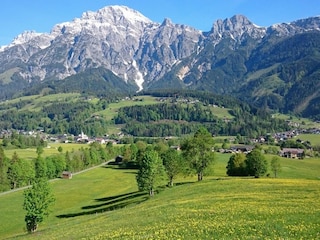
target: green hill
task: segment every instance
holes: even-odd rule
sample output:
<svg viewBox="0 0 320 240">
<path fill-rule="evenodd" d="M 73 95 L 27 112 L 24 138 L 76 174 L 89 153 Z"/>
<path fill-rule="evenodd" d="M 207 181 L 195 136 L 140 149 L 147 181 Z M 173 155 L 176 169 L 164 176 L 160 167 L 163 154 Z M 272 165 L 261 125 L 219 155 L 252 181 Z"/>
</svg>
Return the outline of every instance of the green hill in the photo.
<svg viewBox="0 0 320 240">
<path fill-rule="evenodd" d="M 181 136 L 194 132 L 203 124 L 213 135 L 234 135 L 238 134 L 250 137 L 255 137 L 272 132 L 289 130 L 290 128 L 284 120 L 272 118 L 271 112 L 263 108 L 259 109 L 231 97 L 218 95 L 207 92 L 180 90 L 164 90 L 156 92 L 149 92 L 131 97 L 111 96 L 98 98 L 93 95 L 74 93 L 44 94 L 28 96 L 10 100 L 0 103 L 0 129 L 10 129 L 30 131 L 40 129 L 49 134 L 69 134 L 78 135 L 83 131 L 89 136 L 96 136 L 100 137 L 121 131 L 132 136 L 145 137 L 151 137 Z"/>
<path fill-rule="evenodd" d="M 101 167 L 75 176 L 70 180 L 57 180 L 51 183 L 56 197 L 56 203 L 51 215 L 35 234 L 29 235 L 24 232 L 24 214 L 22 210 L 22 191 L 0 196 L 0 210 L 2 214 L 0 221 L 0 238 L 13 239 L 160 239 L 315 239 L 319 237 L 320 197 L 319 173 L 320 165 L 319 159 L 307 159 L 303 160 L 281 159 L 282 171 L 277 179 L 271 178 L 254 179 L 250 178 L 230 178 L 225 176 L 225 166 L 230 155 L 218 154 L 213 176 L 206 176 L 204 181 L 196 183 L 196 178 L 191 177 L 178 179 L 176 186 L 172 188 L 164 188 L 151 199 L 146 193 L 137 192 L 134 170 L 123 170 Z"/>
</svg>

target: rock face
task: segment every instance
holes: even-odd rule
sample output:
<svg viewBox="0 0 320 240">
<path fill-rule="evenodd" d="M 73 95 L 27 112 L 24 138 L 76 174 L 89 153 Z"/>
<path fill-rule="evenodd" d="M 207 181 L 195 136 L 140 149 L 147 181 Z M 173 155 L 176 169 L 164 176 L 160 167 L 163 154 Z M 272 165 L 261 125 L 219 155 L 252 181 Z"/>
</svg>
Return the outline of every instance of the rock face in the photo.
<svg viewBox="0 0 320 240">
<path fill-rule="evenodd" d="M 32 32 L 21 33 L 9 46 L 1 48 L 0 56 L 1 72 L 6 72 L 18 67 L 18 75 L 23 79 L 29 82 L 51 78 L 62 79 L 90 68 L 104 67 L 112 71 L 125 81 L 135 81 L 139 88 L 142 89 L 143 84 L 159 78 L 169 71 L 172 65 L 180 59 L 190 55 L 195 50 L 201 36 L 201 32 L 184 25 L 175 25 L 169 20 L 165 20 L 161 25 L 153 22 L 138 12 L 123 6 L 112 6 L 103 8 L 96 12 L 84 12 L 81 18 L 77 18 L 70 22 L 61 23 L 54 26 L 50 34 L 44 34 Z"/>
<path fill-rule="evenodd" d="M 300 20 L 290 23 L 275 24 L 269 27 L 259 27 L 242 15 L 236 15 L 228 19 L 214 21 L 210 32 L 202 32 L 189 26 L 172 23 L 169 19 L 165 19 L 161 24 L 153 22 L 142 14 L 125 6 L 109 6 L 94 12 L 85 12 L 80 18 L 76 18 L 72 21 L 58 24 L 53 27 L 50 33 L 25 32 L 17 36 L 10 45 L 0 47 L 0 88 L 4 90 L 0 95 L 1 100 L 22 89 L 46 80 L 62 80 L 68 77 L 83 73 L 91 69 L 104 68 L 113 72 L 122 81 L 130 85 L 135 84 L 137 89 L 169 87 L 176 86 L 213 91 L 219 93 L 236 93 L 256 76 L 263 77 L 259 71 L 263 68 L 273 69 L 273 67 L 291 59 L 280 56 L 276 59 L 270 57 L 278 54 L 287 55 L 288 49 L 275 47 L 285 40 L 305 33 L 320 32 L 320 17 L 314 17 Z M 298 45 L 304 41 L 294 41 Z M 318 61 L 315 56 L 312 61 Z"/>
</svg>

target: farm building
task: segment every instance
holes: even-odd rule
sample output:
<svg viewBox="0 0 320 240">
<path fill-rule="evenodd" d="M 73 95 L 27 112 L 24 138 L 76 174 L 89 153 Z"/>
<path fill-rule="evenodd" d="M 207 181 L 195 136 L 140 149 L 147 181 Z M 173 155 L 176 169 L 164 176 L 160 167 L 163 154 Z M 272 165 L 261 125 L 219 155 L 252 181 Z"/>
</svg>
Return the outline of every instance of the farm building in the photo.
<svg viewBox="0 0 320 240">
<path fill-rule="evenodd" d="M 72 177 L 72 173 L 68 171 L 63 171 L 62 174 L 62 178 L 65 179 L 71 179 Z"/>
<path fill-rule="evenodd" d="M 115 163 L 117 164 L 121 164 L 123 160 L 123 156 L 119 155 L 115 158 Z"/>
<path fill-rule="evenodd" d="M 231 148 L 230 148 L 232 152 L 239 153 L 248 153 L 252 151 L 254 147 L 249 145 L 234 145 L 236 146 L 231 146 Z"/>
<path fill-rule="evenodd" d="M 304 158 L 304 151 L 303 149 L 295 148 L 284 148 L 281 150 L 279 155 L 283 157 L 289 158 L 302 159 Z"/>
</svg>

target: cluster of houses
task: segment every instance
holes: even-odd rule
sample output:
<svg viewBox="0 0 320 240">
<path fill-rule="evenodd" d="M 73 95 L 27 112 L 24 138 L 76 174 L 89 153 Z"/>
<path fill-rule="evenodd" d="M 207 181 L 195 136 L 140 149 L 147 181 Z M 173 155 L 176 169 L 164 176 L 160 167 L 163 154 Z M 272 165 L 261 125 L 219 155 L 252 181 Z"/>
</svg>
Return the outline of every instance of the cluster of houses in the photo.
<svg viewBox="0 0 320 240">
<path fill-rule="evenodd" d="M 287 158 L 298 159 L 303 159 L 305 155 L 305 153 L 304 149 L 296 148 L 284 148 L 279 151 L 279 156 Z M 243 153 L 247 154 L 251 152 L 253 150 L 254 146 L 250 145 L 234 145 L 229 148 L 231 149 L 220 149 L 219 152 L 224 153 Z"/>
<path fill-rule="evenodd" d="M 101 144 L 107 144 L 108 142 L 112 142 L 112 144 L 117 144 L 118 141 L 108 137 L 110 136 L 92 138 L 88 136 L 82 132 L 77 136 L 69 135 L 65 134 L 56 136 L 51 136 L 47 134 L 40 130 L 34 131 L 25 131 L 21 130 L 19 131 L 15 131 L 19 134 L 33 136 L 39 135 L 43 140 L 54 142 L 68 143 L 71 142 L 86 144 L 97 142 Z M 301 131 L 293 130 L 291 131 L 275 133 L 275 134 L 271 136 L 262 136 L 255 139 L 251 139 L 252 145 L 235 145 L 228 149 L 220 149 L 220 152 L 231 153 L 237 153 L 241 152 L 244 153 L 248 153 L 252 151 L 254 144 L 259 143 L 263 143 L 267 142 L 270 137 L 272 138 L 274 143 L 277 143 L 291 139 L 299 135 Z M 280 156 L 288 158 L 294 158 L 301 159 L 305 157 L 305 153 L 304 149 L 294 148 L 283 148 L 279 153 Z M 0 138 L 7 138 L 11 136 L 12 132 L 11 130 L 0 130 Z M 304 133 L 320 134 L 320 129 L 314 128 L 316 129 L 303 130 L 303 134 Z M 121 137 L 121 132 L 118 137 Z M 177 149 L 179 147 L 173 146 Z"/>
<path fill-rule="evenodd" d="M 270 137 L 272 138 L 274 143 L 277 143 L 291 139 L 299 135 L 299 132 L 295 130 L 291 130 L 293 131 L 280 132 L 276 133 L 271 136 L 272 135 L 266 136 L 261 136 L 257 138 L 249 140 L 253 143 L 263 143 L 267 142 Z"/>
<path fill-rule="evenodd" d="M 82 132 L 77 136 L 65 134 L 59 135 L 50 135 L 45 133 L 41 130 L 31 131 L 18 130 L 14 130 L 15 133 L 26 136 L 31 136 L 35 137 L 38 136 L 42 139 L 49 142 L 65 143 L 69 143 L 73 142 L 77 143 L 90 144 L 96 142 L 100 143 L 101 144 L 107 144 L 108 142 L 112 142 L 113 144 L 117 144 L 118 142 L 117 140 L 109 138 L 109 136 L 99 137 L 95 137 L 93 138 L 88 136 Z M 1 130 L 0 133 L 0 139 L 8 138 L 12 135 L 13 131 L 12 130 Z M 118 137 L 122 137 L 122 133 L 118 133 Z"/>
<path fill-rule="evenodd" d="M 112 142 L 112 144 L 117 144 L 118 142 L 117 140 L 109 138 L 109 136 L 99 137 L 93 137 L 93 138 L 88 136 L 82 132 L 77 136 L 72 136 L 65 134 L 57 136 L 52 136 L 48 139 L 52 142 L 70 143 L 71 142 L 86 144 L 90 144 L 96 142 L 102 144 L 107 144 L 108 142 Z"/>
<path fill-rule="evenodd" d="M 280 132 L 275 134 L 271 136 L 261 136 L 255 139 L 251 139 L 250 141 L 252 145 L 246 145 L 242 144 L 236 145 L 231 146 L 230 149 L 221 149 L 218 151 L 225 153 L 245 153 L 245 154 L 249 153 L 253 150 L 254 146 L 253 147 L 254 144 L 259 143 L 266 143 L 268 140 L 268 138 L 272 137 L 274 143 L 280 143 L 284 141 L 292 139 L 296 137 L 300 134 L 300 132 L 296 130 L 291 130 L 293 131 Z M 287 158 L 298 159 L 303 159 L 305 156 L 305 150 L 301 148 L 284 148 L 279 151 L 279 156 Z M 311 129 L 307 131 L 305 129 L 302 133 L 320 134 L 320 129 Z"/>
</svg>

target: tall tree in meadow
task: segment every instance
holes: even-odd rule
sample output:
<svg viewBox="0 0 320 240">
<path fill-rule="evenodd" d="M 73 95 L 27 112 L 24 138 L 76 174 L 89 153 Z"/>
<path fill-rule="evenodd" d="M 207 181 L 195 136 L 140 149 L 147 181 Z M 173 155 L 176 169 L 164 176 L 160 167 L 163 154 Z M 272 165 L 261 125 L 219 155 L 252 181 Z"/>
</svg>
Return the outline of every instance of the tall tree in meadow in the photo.
<svg viewBox="0 0 320 240">
<path fill-rule="evenodd" d="M 162 181 L 165 175 L 165 172 L 162 160 L 159 156 L 157 152 L 153 150 L 147 150 L 144 155 L 140 162 L 140 164 L 138 172 L 136 178 L 139 190 L 142 191 L 148 191 L 150 196 L 154 196 L 154 190 L 163 183 L 162 182 Z"/>
<path fill-rule="evenodd" d="M 163 160 L 163 164 L 169 180 L 169 186 L 172 187 L 174 178 L 180 173 L 181 173 L 183 168 L 183 164 L 182 159 L 180 154 L 177 150 L 173 149 L 168 149 L 168 150 L 164 152 L 161 156 Z"/>
<path fill-rule="evenodd" d="M 39 154 L 35 160 L 35 165 L 34 163 L 35 169 L 35 174 L 36 178 L 47 178 L 47 173 L 48 169 L 47 168 L 47 164 L 44 158 L 40 156 Z"/>
<path fill-rule="evenodd" d="M 130 162 L 132 160 L 132 156 L 133 154 L 129 145 L 124 145 L 122 149 L 123 162 L 126 163 Z"/>
<path fill-rule="evenodd" d="M 181 146 L 183 157 L 187 162 L 191 170 L 195 171 L 198 176 L 198 181 L 202 181 L 204 172 L 214 161 L 214 155 L 213 148 L 214 144 L 213 139 L 211 135 L 206 128 L 200 128 L 194 135 L 193 137 L 187 139 L 183 142 Z"/>
<path fill-rule="evenodd" d="M 115 157 L 117 153 L 117 150 L 113 147 L 113 143 L 112 142 L 108 142 L 106 145 L 105 149 L 107 156 L 108 159 Z"/>
<path fill-rule="evenodd" d="M 44 152 L 43 146 L 39 145 L 38 147 L 37 145 L 36 151 L 37 155 L 41 156 L 40 155 Z"/>
<path fill-rule="evenodd" d="M 145 153 L 147 148 L 147 143 L 143 141 L 138 141 L 134 144 L 137 146 L 138 150 L 136 157 L 136 161 L 137 161 L 139 165 L 140 163 L 140 162 L 144 156 Z"/>
<path fill-rule="evenodd" d="M 38 224 L 42 222 L 45 218 L 45 217 L 49 215 L 51 206 L 52 206 L 55 200 L 47 179 L 42 177 L 38 178 L 35 178 L 34 182 L 33 182 L 32 186 L 24 191 L 24 198 L 23 207 L 26 212 L 25 219 L 27 231 L 30 233 L 32 233 L 36 231 L 38 227 Z"/>
<path fill-rule="evenodd" d="M 262 154 L 260 149 L 256 148 L 255 148 L 248 154 L 247 155 L 245 162 L 247 171 L 250 176 L 254 176 L 257 178 L 261 177 L 259 176 L 264 176 L 267 171 L 267 162 L 264 155 Z"/>
<path fill-rule="evenodd" d="M 72 157 L 70 152 L 68 151 L 66 151 L 65 156 L 66 166 L 65 170 L 73 171 L 72 164 Z"/>
<path fill-rule="evenodd" d="M 58 152 L 61 153 L 63 152 L 63 150 L 62 146 L 59 146 L 58 148 Z"/>
<path fill-rule="evenodd" d="M 278 156 L 274 156 L 271 161 L 271 169 L 274 174 L 275 179 L 276 178 L 278 173 L 282 170 L 281 169 L 280 158 Z"/>
<path fill-rule="evenodd" d="M 45 161 L 46 165 L 46 170 L 47 168 L 46 175 L 48 179 L 52 179 L 56 177 L 56 167 L 54 163 L 52 158 L 48 157 L 46 157 L 44 161 Z"/>
<path fill-rule="evenodd" d="M 160 141 L 154 144 L 154 150 L 157 151 L 160 156 L 163 156 L 161 155 L 168 151 L 169 147 L 170 146 L 166 143 L 168 142 Z"/>
<path fill-rule="evenodd" d="M 66 162 L 65 155 L 63 154 L 57 154 L 59 155 L 54 155 L 52 156 L 52 160 L 56 168 L 55 178 L 56 177 L 62 176 L 61 175 L 64 170 L 66 170 Z"/>
<path fill-rule="evenodd" d="M 21 184 L 21 180 L 23 179 L 23 175 L 24 173 L 21 160 L 16 152 L 15 151 L 9 163 L 9 165 L 7 173 L 7 177 L 9 181 L 11 188 L 11 189 L 15 189 L 15 188 L 20 186 Z"/>
<path fill-rule="evenodd" d="M 130 144 L 131 160 L 136 161 L 137 159 L 138 152 L 139 150 L 136 144 L 132 143 L 133 144 Z"/>
<path fill-rule="evenodd" d="M 41 155 L 42 154 L 41 150 L 37 149 L 38 156 L 35 160 L 34 166 L 35 172 L 35 177 L 32 183 L 32 187 L 29 188 L 24 191 L 24 198 L 23 207 L 26 212 L 25 219 L 27 231 L 31 233 L 36 231 L 38 227 L 38 224 L 42 222 L 46 216 L 49 216 L 50 208 L 54 201 L 54 197 L 50 188 L 48 180 L 48 168 L 47 164 L 45 160 Z"/>
<path fill-rule="evenodd" d="M 9 189 L 9 184 L 7 176 L 8 167 L 9 163 L 9 159 L 6 156 L 2 147 L 0 145 L 0 191 L 1 191 Z"/>
<path fill-rule="evenodd" d="M 227 168 L 227 175 L 230 176 L 244 176 L 248 173 L 246 173 L 246 168 L 245 161 L 246 157 L 244 153 L 238 153 L 234 154 L 230 157 L 226 168 Z"/>
</svg>

